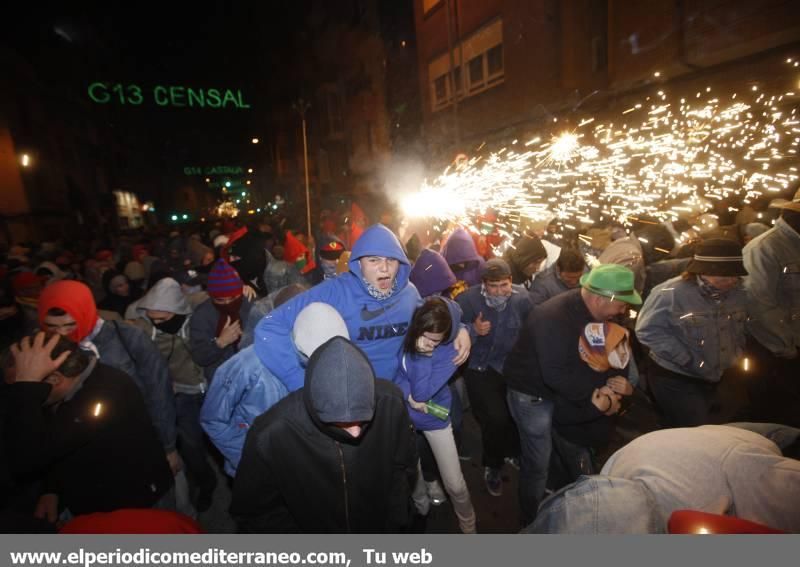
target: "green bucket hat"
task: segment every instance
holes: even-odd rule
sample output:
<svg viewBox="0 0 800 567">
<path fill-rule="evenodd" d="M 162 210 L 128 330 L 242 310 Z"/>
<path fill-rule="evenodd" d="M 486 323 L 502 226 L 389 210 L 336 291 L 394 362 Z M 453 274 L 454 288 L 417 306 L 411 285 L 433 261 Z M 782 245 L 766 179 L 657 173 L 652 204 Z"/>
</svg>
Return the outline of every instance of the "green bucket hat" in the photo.
<svg viewBox="0 0 800 567">
<path fill-rule="evenodd" d="M 580 285 L 592 293 L 625 302 L 634 305 L 640 305 L 642 301 L 641 297 L 634 287 L 634 274 L 629 268 L 616 264 L 603 264 L 595 267 L 588 273 L 583 275 L 580 280 Z"/>
</svg>

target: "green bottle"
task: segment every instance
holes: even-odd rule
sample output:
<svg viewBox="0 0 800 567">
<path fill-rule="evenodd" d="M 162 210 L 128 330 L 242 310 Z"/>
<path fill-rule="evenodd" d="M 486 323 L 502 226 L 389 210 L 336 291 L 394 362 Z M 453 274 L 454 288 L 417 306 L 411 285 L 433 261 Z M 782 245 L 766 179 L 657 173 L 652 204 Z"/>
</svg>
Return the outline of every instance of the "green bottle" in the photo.
<svg viewBox="0 0 800 567">
<path fill-rule="evenodd" d="M 436 403 L 430 400 L 426 403 L 427 413 L 434 416 L 443 421 L 446 421 L 449 417 L 449 410 L 443 406 Z"/>
</svg>

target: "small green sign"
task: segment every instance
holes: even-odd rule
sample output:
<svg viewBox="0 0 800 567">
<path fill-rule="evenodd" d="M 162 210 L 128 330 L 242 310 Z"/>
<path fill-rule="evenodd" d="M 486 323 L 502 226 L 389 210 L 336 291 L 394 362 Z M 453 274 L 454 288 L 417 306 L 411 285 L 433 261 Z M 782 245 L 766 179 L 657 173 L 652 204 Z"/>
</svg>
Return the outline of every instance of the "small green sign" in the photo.
<svg viewBox="0 0 800 567">
<path fill-rule="evenodd" d="M 188 166 L 183 169 L 185 175 L 189 176 L 194 175 L 238 175 L 244 173 L 244 169 L 240 166 L 220 166 L 206 167 Z"/>
</svg>

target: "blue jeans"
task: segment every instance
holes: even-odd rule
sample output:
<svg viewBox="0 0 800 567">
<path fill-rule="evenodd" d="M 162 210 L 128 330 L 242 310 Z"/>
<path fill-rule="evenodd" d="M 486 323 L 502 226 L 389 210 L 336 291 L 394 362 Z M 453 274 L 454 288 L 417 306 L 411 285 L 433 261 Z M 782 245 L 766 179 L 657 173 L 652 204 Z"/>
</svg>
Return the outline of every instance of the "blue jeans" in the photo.
<svg viewBox="0 0 800 567">
<path fill-rule="evenodd" d="M 544 495 L 552 449 L 552 439 L 551 434 L 554 405 L 552 401 L 508 389 L 507 400 L 510 411 L 519 431 L 521 451 L 519 486 L 519 497 L 522 523 L 527 526 L 535 518 L 538 507 Z"/>
</svg>

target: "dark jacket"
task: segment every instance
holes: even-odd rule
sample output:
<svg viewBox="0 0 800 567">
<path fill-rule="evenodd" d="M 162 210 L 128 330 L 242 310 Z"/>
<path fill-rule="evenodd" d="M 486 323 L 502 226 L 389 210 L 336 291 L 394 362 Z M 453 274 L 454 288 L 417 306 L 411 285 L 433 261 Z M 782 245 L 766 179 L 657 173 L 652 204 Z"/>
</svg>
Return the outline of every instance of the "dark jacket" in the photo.
<svg viewBox="0 0 800 567">
<path fill-rule="evenodd" d="M 75 515 L 116 510 L 122 508 L 145 508 L 153 506 L 170 487 L 173 480 L 164 452 L 137 387 L 127 375 L 109 366 L 98 363 L 74 395 L 57 406 L 49 408 L 41 407 L 51 390 L 48 383 L 15 383 L 8 388 L 9 399 L 7 421 L 10 461 L 16 475 L 45 473 L 44 491 L 58 493 L 60 502 Z"/>
<path fill-rule="evenodd" d="M 487 305 L 480 286 L 471 288 L 458 296 L 457 300 L 463 312 L 462 321 L 467 327 L 472 341 L 472 346 L 468 363 L 469 368 L 483 372 L 490 367 L 502 375 L 505 359 L 516 341 L 520 331 L 532 307 L 530 295 L 526 289 L 514 284 L 512 294 L 504 309 L 500 311 Z M 488 335 L 478 337 L 472 324 L 481 312 L 485 321 L 491 322 L 491 329 Z"/>
<path fill-rule="evenodd" d="M 290 394 L 257 419 L 247 437 L 234 484 L 231 512 L 243 532 L 359 533 L 398 532 L 410 523 L 412 515 L 409 507 L 411 490 L 416 478 L 417 457 L 414 432 L 399 388 L 384 380 L 376 379 L 365 356 L 345 339 L 337 337 L 317 349 L 309 362 L 305 387 Z M 346 432 L 329 424 L 333 421 L 361 421 L 372 415 L 359 438 L 355 439 Z M 344 343 L 352 350 L 343 356 L 330 346 Z"/>
<path fill-rule="evenodd" d="M 557 295 L 570 289 L 561 279 L 558 273 L 558 269 L 556 265 L 552 265 L 536 277 L 530 287 L 530 294 L 533 305 L 538 305 Z"/>
<path fill-rule="evenodd" d="M 175 449 L 176 435 L 176 420 L 172 381 L 167 364 L 155 345 L 141 330 L 129 324 L 112 321 L 105 321 L 100 331 L 91 341 L 97 346 L 101 362 L 124 372 L 130 376 L 139 388 L 148 411 L 165 448 L 168 452 Z"/>
<path fill-rule="evenodd" d="M 190 341 L 189 345 L 193 359 L 203 370 L 206 379 L 210 383 L 217 368 L 239 351 L 238 343 L 227 345 L 224 349 L 220 349 L 215 342 L 217 325 L 219 313 L 215 308 L 212 300 L 208 299 L 196 308 L 189 322 L 189 331 Z M 248 299 L 244 298 L 239 312 L 242 328 L 246 324 L 252 304 Z"/>
<path fill-rule="evenodd" d="M 585 305 L 579 288 L 559 295 L 534 308 L 529 315 L 514 347 L 506 359 L 504 373 L 509 389 L 551 400 L 555 403 L 554 425 L 560 434 L 572 442 L 586 446 L 600 446 L 608 442 L 613 421 L 593 405 L 591 398 L 594 389 L 603 386 L 608 378 L 618 375 L 627 376 L 627 370 L 612 369 L 603 373 L 592 370 L 579 356 L 578 341 L 586 325 L 594 320 Z"/>
</svg>

